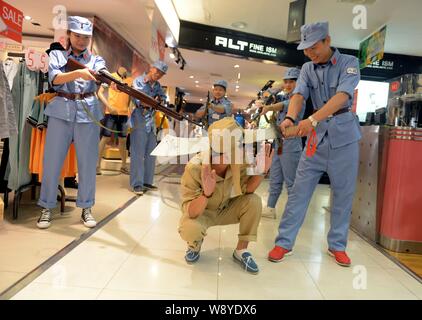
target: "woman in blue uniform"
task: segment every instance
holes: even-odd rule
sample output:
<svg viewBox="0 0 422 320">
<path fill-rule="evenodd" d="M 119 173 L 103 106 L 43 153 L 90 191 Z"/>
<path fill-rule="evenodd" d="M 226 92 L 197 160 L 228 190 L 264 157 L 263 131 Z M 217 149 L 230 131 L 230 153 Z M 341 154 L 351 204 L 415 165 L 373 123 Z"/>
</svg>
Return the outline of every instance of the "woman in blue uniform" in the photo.
<svg viewBox="0 0 422 320">
<path fill-rule="evenodd" d="M 104 58 L 93 55 L 88 49 L 92 36 L 93 27 L 91 22 L 84 17 L 68 16 L 68 34 L 69 38 L 67 51 L 56 50 L 50 51 L 49 68 L 49 82 L 58 94 L 46 107 L 45 113 L 48 117 L 48 126 L 43 164 L 43 173 L 40 197 L 38 203 L 43 209 L 37 223 L 38 228 L 45 229 L 51 225 L 52 217 L 51 209 L 56 208 L 58 183 L 62 166 L 70 145 L 73 141 L 76 149 L 79 177 L 79 185 L 76 206 L 82 208 L 81 220 L 87 228 L 92 228 L 96 226 L 96 222 L 91 213 L 91 208 L 95 202 L 96 172 L 96 163 L 98 156 L 98 148 L 100 127 L 95 123 L 103 118 L 103 111 L 96 95 L 97 89 L 95 78 L 88 69 L 96 71 L 106 68 Z M 66 72 L 66 65 L 69 57 L 85 65 L 87 69 Z"/>
</svg>

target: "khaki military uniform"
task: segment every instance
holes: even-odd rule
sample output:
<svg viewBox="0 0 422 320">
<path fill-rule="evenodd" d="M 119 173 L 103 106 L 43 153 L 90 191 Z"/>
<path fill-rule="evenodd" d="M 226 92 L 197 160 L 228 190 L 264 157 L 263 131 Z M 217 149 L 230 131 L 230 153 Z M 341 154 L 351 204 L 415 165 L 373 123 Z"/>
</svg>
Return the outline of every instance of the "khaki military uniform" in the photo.
<svg viewBox="0 0 422 320">
<path fill-rule="evenodd" d="M 182 216 L 180 221 L 179 232 L 183 240 L 187 241 L 189 247 L 194 251 L 198 251 L 203 240 L 206 235 L 206 230 L 211 226 L 235 224 L 240 222 L 239 229 L 239 240 L 248 241 L 256 241 L 258 225 L 261 217 L 262 205 L 261 198 L 255 194 L 245 194 L 248 179 L 251 177 L 247 175 L 246 169 L 247 165 L 242 166 L 240 173 L 240 181 L 243 194 L 233 198 L 233 177 L 231 167 L 228 167 L 225 178 L 223 178 L 217 175 L 216 182 L 216 187 L 212 197 L 208 199 L 208 203 L 202 215 L 193 219 L 189 217 L 188 211 L 188 207 L 191 201 L 201 196 L 203 192 L 201 176 L 202 162 L 200 155 L 196 155 L 186 166 L 181 180 Z"/>
</svg>

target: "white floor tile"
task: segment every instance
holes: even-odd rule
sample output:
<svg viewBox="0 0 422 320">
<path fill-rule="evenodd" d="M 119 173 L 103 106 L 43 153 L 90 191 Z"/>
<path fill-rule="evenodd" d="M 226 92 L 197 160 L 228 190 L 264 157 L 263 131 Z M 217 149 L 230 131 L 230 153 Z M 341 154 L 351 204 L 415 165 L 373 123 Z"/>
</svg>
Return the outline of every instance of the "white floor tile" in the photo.
<svg viewBox="0 0 422 320">
<path fill-rule="evenodd" d="M 100 293 L 100 289 L 91 288 L 69 287 L 56 285 L 56 286 L 47 284 L 33 283 L 31 285 L 25 288 L 15 295 L 11 300 L 94 300 Z"/>
</svg>

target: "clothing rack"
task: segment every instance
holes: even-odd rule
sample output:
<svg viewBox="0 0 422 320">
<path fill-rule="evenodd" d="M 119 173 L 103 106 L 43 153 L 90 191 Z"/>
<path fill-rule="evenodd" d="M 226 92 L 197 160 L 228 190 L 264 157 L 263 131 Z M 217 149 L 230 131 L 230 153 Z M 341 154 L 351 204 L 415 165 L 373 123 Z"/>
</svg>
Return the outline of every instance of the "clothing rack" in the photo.
<svg viewBox="0 0 422 320">
<path fill-rule="evenodd" d="M 35 200 L 36 196 L 36 187 L 41 185 L 37 180 L 37 177 L 34 173 L 31 177 L 31 182 L 27 184 L 21 186 L 14 192 L 13 207 L 13 220 L 18 220 L 19 208 L 20 202 L 22 198 L 22 194 L 27 191 L 31 189 L 31 200 Z M 48 76 L 40 71 L 39 73 L 38 94 L 43 93 L 44 89 L 44 84 L 48 82 Z M 60 193 L 59 199 L 60 203 L 60 208 L 61 212 L 64 212 L 66 199 L 65 192 L 62 186 L 58 185 L 58 189 Z M 13 191 L 6 186 L 5 186 L 3 191 L 4 195 L 4 204 L 5 210 L 8 206 L 9 193 Z M 5 139 L 2 160 L 9 159 L 9 154 L 8 139 Z M 21 54 L 9 53 L 9 56 L 20 57 L 24 60 L 24 55 Z M 7 165 L 2 163 L 1 169 Z"/>
</svg>

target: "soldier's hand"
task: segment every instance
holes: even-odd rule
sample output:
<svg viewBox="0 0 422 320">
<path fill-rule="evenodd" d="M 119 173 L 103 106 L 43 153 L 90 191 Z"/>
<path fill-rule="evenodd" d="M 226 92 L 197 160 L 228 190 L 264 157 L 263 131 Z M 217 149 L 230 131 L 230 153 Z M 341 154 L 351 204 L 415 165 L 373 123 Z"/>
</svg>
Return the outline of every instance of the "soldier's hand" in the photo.
<svg viewBox="0 0 422 320">
<path fill-rule="evenodd" d="M 84 80 L 89 81 L 91 80 L 96 81 L 96 79 L 92 74 L 89 69 L 85 68 L 85 69 L 76 70 L 78 71 L 78 76 Z"/>
<path fill-rule="evenodd" d="M 203 191 L 206 196 L 208 196 L 212 195 L 215 189 L 216 185 L 216 174 L 215 170 L 211 170 L 211 166 L 208 164 L 202 164 L 201 176 Z"/>
<path fill-rule="evenodd" d="M 264 106 L 261 111 L 260 115 L 262 116 L 266 114 L 266 113 L 270 111 L 268 107 L 269 106 Z"/>
<path fill-rule="evenodd" d="M 298 127 L 298 133 L 300 137 L 306 136 L 312 132 L 313 128 L 311 121 L 309 119 L 305 119 L 305 120 L 300 121 Z"/>
<path fill-rule="evenodd" d="M 279 125 L 281 131 L 284 136 L 285 134 L 285 129 L 294 125 L 294 124 L 291 120 L 287 119 L 285 119 L 280 125 L 280 127 Z"/>
</svg>

